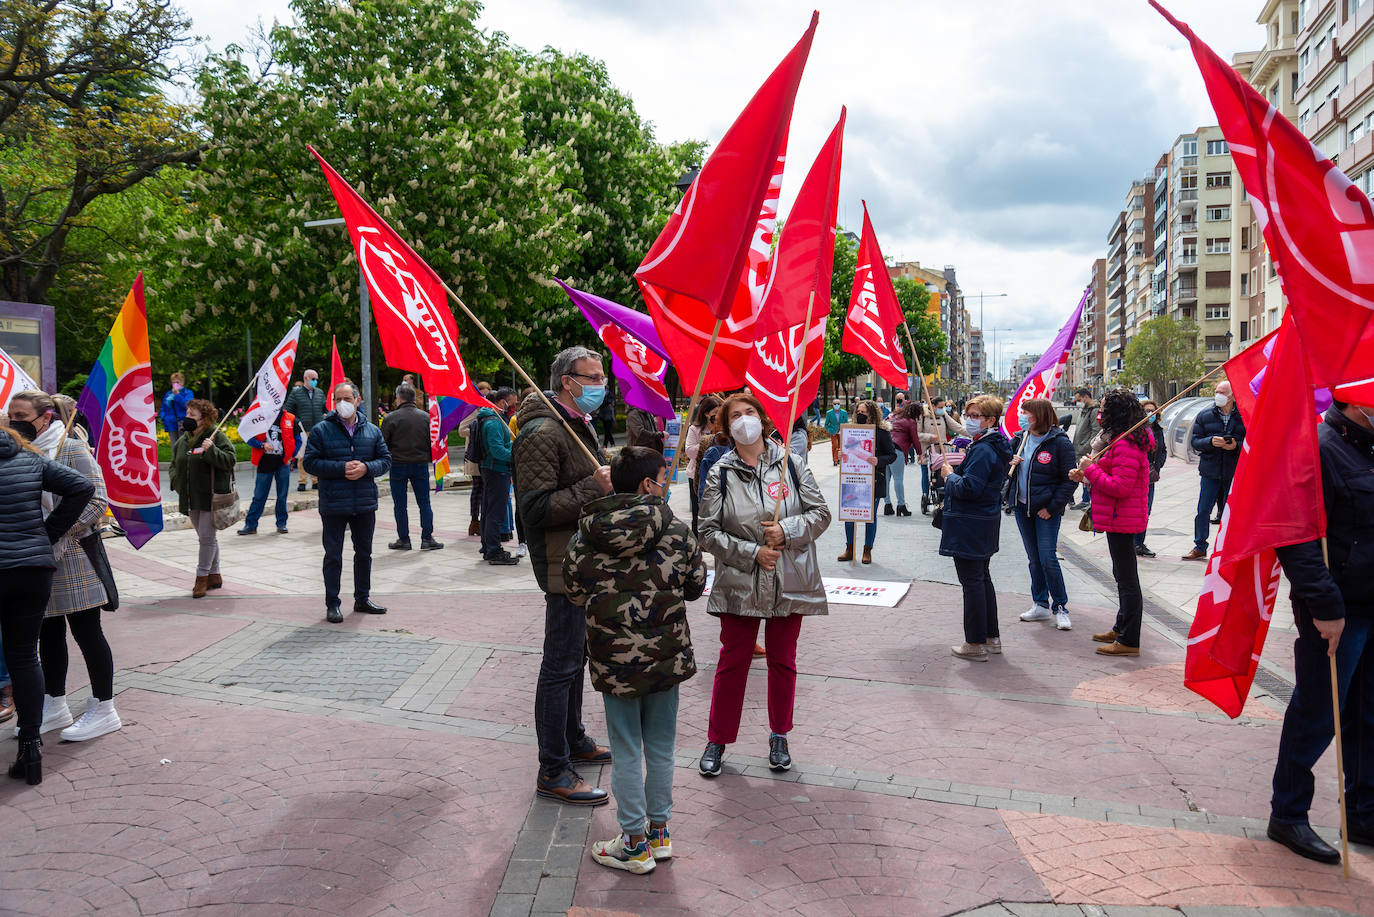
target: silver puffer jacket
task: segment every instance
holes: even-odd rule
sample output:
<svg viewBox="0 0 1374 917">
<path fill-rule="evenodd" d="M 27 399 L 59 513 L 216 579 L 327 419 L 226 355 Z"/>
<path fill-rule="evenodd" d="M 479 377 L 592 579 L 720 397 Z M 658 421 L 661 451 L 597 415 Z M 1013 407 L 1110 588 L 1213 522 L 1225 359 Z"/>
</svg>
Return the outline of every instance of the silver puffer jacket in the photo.
<svg viewBox="0 0 1374 917">
<path fill-rule="evenodd" d="M 715 578 L 706 610 L 712 615 L 729 614 L 759 618 L 827 614 L 828 609 L 814 542 L 832 521 L 828 505 L 809 468 L 793 464 L 800 486 L 796 487 L 787 469 L 787 449 L 771 441 L 757 471 L 731 450 L 711 468 L 701 492 L 699 533 L 702 547 L 716 558 Z M 779 522 L 787 539 L 774 572 L 761 569 L 755 559 L 764 539 L 763 523 L 772 520 L 778 487 L 786 488 Z"/>
</svg>

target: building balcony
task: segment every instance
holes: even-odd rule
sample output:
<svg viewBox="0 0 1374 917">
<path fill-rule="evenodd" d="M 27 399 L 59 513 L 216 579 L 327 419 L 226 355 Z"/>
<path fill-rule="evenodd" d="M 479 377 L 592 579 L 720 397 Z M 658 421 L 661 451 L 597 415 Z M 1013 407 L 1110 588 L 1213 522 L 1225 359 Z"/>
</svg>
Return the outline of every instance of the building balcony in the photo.
<svg viewBox="0 0 1374 917">
<path fill-rule="evenodd" d="M 1189 168 L 1197 166 L 1197 155 L 1189 155 L 1187 156 L 1179 156 L 1176 162 L 1176 166 L 1179 168 Z"/>
<path fill-rule="evenodd" d="M 1195 220 L 1180 220 L 1175 222 L 1175 229 L 1177 233 L 1192 234 L 1198 233 L 1198 222 Z"/>
<path fill-rule="evenodd" d="M 1197 298 L 1197 287 L 1193 284 L 1183 284 L 1177 283 L 1173 286 L 1171 299 L 1176 304 L 1181 304 L 1187 302 L 1196 302 Z"/>
<path fill-rule="evenodd" d="M 1331 99 L 1312 109 L 1310 118 L 1303 131 L 1306 135 L 1313 138 L 1317 137 L 1335 124 L 1338 116 L 1338 99 Z"/>
<path fill-rule="evenodd" d="M 1374 88 L 1374 64 L 1371 64 L 1352 76 L 1338 94 L 1336 98 L 1338 109 L 1343 112 L 1347 112 L 1363 102 Z M 1362 3 L 1361 13 L 1368 12 L 1370 16 L 1374 16 L 1374 6 L 1370 6 L 1367 11 Z"/>
<path fill-rule="evenodd" d="M 1341 48 L 1353 48 L 1359 42 L 1368 37 L 1374 24 L 1374 6 L 1362 2 L 1354 13 L 1343 23 L 1338 26 L 1336 40 Z"/>
<path fill-rule="evenodd" d="M 1366 134 L 1339 154 L 1336 160 L 1338 167 L 1348 176 L 1362 170 L 1357 167 L 1374 155 L 1374 134 Z"/>
<path fill-rule="evenodd" d="M 1174 260 L 1175 266 L 1180 268 L 1187 267 L 1195 267 L 1199 261 L 1196 252 L 1192 253 L 1181 253 L 1177 254 Z"/>
</svg>

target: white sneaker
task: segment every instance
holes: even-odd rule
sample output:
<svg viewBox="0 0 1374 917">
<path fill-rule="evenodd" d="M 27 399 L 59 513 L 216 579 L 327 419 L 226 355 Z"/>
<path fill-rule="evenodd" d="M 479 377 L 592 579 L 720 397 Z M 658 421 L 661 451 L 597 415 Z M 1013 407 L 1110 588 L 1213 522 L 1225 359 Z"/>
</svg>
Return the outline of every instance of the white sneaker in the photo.
<svg viewBox="0 0 1374 917">
<path fill-rule="evenodd" d="M 68 726 L 72 723 L 73 719 L 67 704 L 65 695 L 58 697 L 45 695 L 42 722 L 40 728 L 40 734 Z M 16 724 L 15 735 L 19 735 L 19 728 Z"/>
<path fill-rule="evenodd" d="M 519 543 L 516 552 L 515 556 L 520 557 L 525 557 L 527 554 L 527 545 L 524 543 Z"/>
<path fill-rule="evenodd" d="M 1056 628 L 1061 631 L 1068 631 L 1072 629 L 1070 618 L 1067 610 L 1056 610 L 1053 615 Z"/>
<path fill-rule="evenodd" d="M 1020 615 L 1020 620 L 1024 622 L 1035 622 L 1049 620 L 1052 616 L 1051 609 L 1037 604 L 1032 606 L 1028 611 L 1024 612 Z"/>
<path fill-rule="evenodd" d="M 120 729 L 122 724 L 111 700 L 102 702 L 93 697 L 88 698 L 86 711 L 75 723 L 62 730 L 59 737 L 63 740 L 77 742 L 96 738 Z"/>
</svg>

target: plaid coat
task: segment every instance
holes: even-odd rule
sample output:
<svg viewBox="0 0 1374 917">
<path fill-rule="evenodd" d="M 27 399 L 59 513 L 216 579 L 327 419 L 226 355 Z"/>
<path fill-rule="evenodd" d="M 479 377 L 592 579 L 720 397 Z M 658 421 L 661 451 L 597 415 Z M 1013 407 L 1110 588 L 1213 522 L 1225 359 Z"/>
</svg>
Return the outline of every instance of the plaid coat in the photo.
<svg viewBox="0 0 1374 917">
<path fill-rule="evenodd" d="M 54 458 L 55 462 L 72 468 L 87 478 L 96 488 L 94 495 L 68 533 L 70 537 L 55 569 L 50 600 L 44 616 L 57 616 L 104 605 L 108 599 L 102 583 L 77 540 L 89 533 L 105 514 L 107 506 L 107 496 L 102 474 L 88 446 L 79 438 L 75 427 Z"/>
</svg>

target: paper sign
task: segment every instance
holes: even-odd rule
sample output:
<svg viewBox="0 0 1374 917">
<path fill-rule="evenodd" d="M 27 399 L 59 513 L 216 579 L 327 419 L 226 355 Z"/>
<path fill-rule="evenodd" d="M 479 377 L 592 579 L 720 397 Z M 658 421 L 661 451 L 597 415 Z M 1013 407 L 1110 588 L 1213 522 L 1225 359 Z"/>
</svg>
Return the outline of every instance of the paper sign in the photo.
<svg viewBox="0 0 1374 917">
<path fill-rule="evenodd" d="M 676 416 L 665 421 L 664 454 L 669 470 L 669 483 L 676 483 L 678 471 L 677 453 L 683 420 Z"/>
<path fill-rule="evenodd" d="M 910 583 L 891 581 L 869 581 L 834 578 L 823 578 L 827 601 L 832 604 L 874 606 L 892 608 L 899 604 L 910 589 Z M 707 583 L 703 598 L 710 596 L 716 573 L 712 570 L 707 573 Z"/>
<path fill-rule="evenodd" d="M 876 464 L 874 459 L 876 435 L 876 427 L 871 425 L 843 424 L 841 428 L 841 460 L 839 480 L 839 502 L 838 517 L 839 521 L 868 522 L 873 521 Z"/>
</svg>

